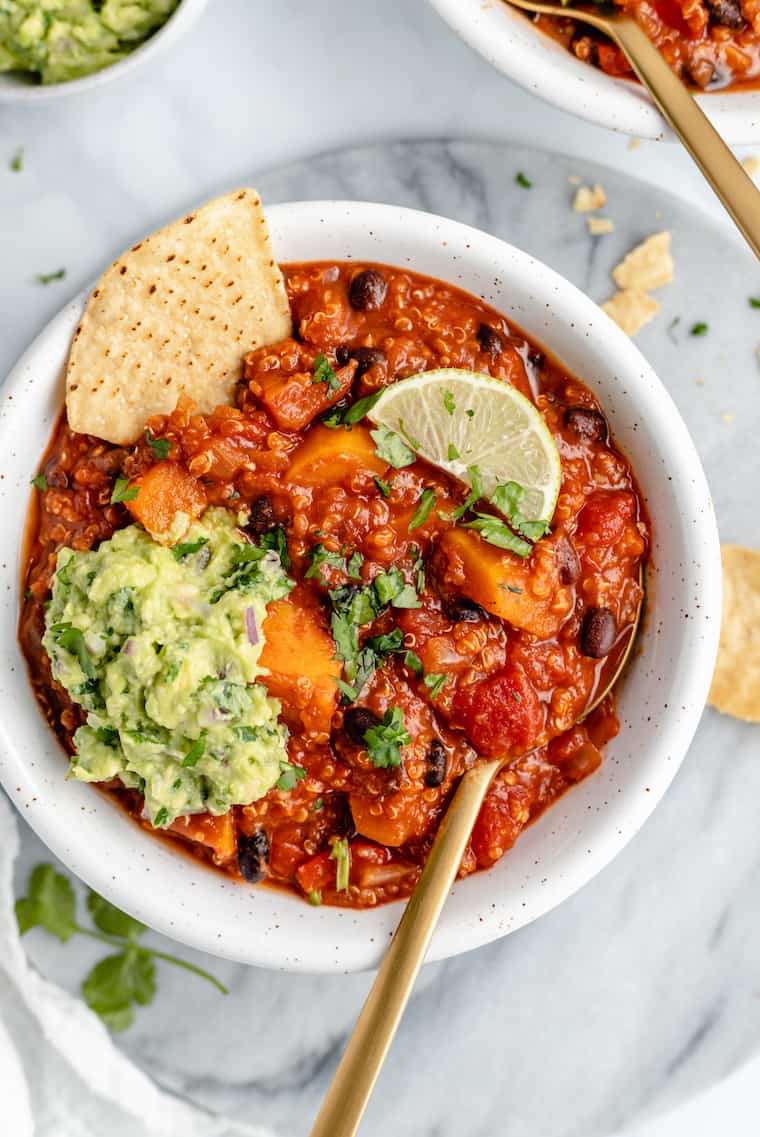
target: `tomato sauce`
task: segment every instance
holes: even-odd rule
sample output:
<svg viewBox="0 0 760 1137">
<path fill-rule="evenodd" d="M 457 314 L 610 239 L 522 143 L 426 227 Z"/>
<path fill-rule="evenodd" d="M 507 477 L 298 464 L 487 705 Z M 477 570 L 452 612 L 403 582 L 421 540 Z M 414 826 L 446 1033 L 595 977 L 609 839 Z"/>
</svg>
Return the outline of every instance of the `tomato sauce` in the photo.
<svg viewBox="0 0 760 1137">
<path fill-rule="evenodd" d="M 290 732 L 289 761 L 304 774 L 296 784 L 219 817 L 201 814 L 177 820 L 167 835 L 225 874 L 291 887 L 315 903 L 368 907 L 411 893 L 458 779 L 481 756 L 509 756 L 486 800 L 461 866 L 462 875 L 493 864 L 511 847 L 524 827 L 576 782 L 594 772 L 618 726 L 611 696 L 579 722 L 616 670 L 639 613 L 650 526 L 629 463 L 614 445 L 601 409 L 591 391 L 492 308 L 453 286 L 398 268 L 339 263 L 284 265 L 294 324 L 293 338 L 247 354 L 235 404 L 202 416 L 183 400 L 172 414 L 149 420 L 150 437 L 170 440 L 169 457 L 210 504 L 250 510 L 250 538 L 282 530 L 296 587 L 267 617 L 264 682 L 279 700 Z M 465 497 L 466 487 L 419 459 L 398 470 L 377 456 L 366 422 L 335 426 L 342 410 L 392 382 L 440 366 L 480 371 L 514 385 L 538 407 L 558 445 L 564 477 L 550 532 L 523 563 L 453 523 L 449 514 Z M 59 548 L 89 549 L 133 519 L 124 505 L 110 502 L 115 477 L 138 479 L 160 464 L 146 438 L 127 448 L 72 433 L 63 416 L 40 469 L 48 484 L 32 514 L 20 638 L 40 705 L 68 752 L 83 714 L 53 679 L 41 642 L 45 609 Z M 384 608 L 359 630 L 360 645 L 381 636 L 395 642 L 355 697 L 340 696 L 330 620 L 336 592 L 349 599 L 390 570 L 398 570 L 420 606 Z M 399 765 L 378 765 L 366 744 L 365 731 L 398 708 L 407 737 Z M 482 578 L 504 573 L 521 584 L 508 586 L 509 620 L 486 610 L 470 595 Z M 141 795 L 112 783 L 107 788 L 143 827 Z M 422 525 L 408 528 L 423 491 L 433 489 L 436 505 Z M 330 364 L 334 381 L 313 382 L 322 355 Z"/>
</svg>

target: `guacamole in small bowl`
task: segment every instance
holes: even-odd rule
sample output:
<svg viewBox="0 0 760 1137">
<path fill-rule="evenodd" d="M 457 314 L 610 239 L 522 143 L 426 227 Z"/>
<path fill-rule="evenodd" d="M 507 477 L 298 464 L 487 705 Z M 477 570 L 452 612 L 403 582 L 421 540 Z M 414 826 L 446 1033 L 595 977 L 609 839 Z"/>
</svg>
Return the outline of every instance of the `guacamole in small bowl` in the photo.
<svg viewBox="0 0 760 1137">
<path fill-rule="evenodd" d="M 143 43 L 168 20 L 181 0 L 0 0 L 0 72 L 17 71 L 36 74 L 43 84 L 61 83 L 88 75 L 116 63 Z"/>
</svg>

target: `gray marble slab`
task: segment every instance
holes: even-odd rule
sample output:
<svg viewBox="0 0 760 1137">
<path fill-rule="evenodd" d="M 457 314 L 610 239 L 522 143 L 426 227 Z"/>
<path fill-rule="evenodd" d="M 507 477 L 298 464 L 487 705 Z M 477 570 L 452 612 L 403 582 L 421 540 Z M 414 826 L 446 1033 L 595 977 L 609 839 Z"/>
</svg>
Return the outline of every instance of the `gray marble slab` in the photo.
<svg viewBox="0 0 760 1137">
<path fill-rule="evenodd" d="M 760 1039 L 760 824 L 760 733 L 708 710 L 684 767 L 662 805 L 633 843 L 583 891 L 537 923 L 492 946 L 425 969 L 361 1131 L 368 1137 L 604 1137 L 711 1084 L 756 1048 Z M 323 197 L 367 198 L 422 207 L 483 227 L 534 253 L 601 301 L 611 292 L 610 268 L 632 244 L 661 227 L 672 230 L 678 280 L 661 293 L 663 311 L 637 341 L 673 394 L 695 438 L 711 480 L 723 538 L 760 546 L 758 429 L 760 425 L 760 313 L 749 309 L 748 296 L 760 294 L 760 271 L 733 235 L 680 201 L 608 168 L 532 150 L 501 145 L 432 142 L 385 145 L 321 156 L 269 174 L 251 171 L 265 201 Z M 210 1107 L 277 1127 L 282 1134 L 306 1134 L 368 986 L 368 976 L 312 977 L 275 974 L 202 959 L 232 987 L 228 1000 L 166 967 L 155 1004 L 141 1013 L 119 1044 L 163 1085 Z M 40 933 L 27 937 L 29 953 L 41 969 L 73 990 L 97 952 L 85 944 L 53 945 Z M 615 233 L 591 239 L 582 218 L 571 211 L 571 174 L 604 185 Z M 46 851 L 28 830 L 24 835 L 18 885 Z M 529 191 L 514 184 L 520 170 L 534 183 Z M 696 321 L 709 323 L 706 336 L 688 334 Z"/>
</svg>

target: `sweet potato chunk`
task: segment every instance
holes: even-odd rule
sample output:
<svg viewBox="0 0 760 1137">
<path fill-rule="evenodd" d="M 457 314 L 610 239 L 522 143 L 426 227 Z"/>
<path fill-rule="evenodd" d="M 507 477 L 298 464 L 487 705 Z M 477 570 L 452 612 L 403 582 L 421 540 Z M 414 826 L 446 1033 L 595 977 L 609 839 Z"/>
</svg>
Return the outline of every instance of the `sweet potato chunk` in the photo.
<svg viewBox="0 0 760 1137">
<path fill-rule="evenodd" d="M 536 563 L 540 553 L 536 552 L 527 561 L 489 544 L 473 532 L 458 528 L 451 528 L 442 535 L 434 559 L 434 572 L 444 589 L 454 590 L 469 597 L 483 608 L 518 628 L 543 639 L 556 635 L 569 610 L 571 600 L 557 597 L 560 586 L 556 550 L 548 543 L 540 556 L 540 568 Z"/>
<path fill-rule="evenodd" d="M 270 672 L 260 678 L 271 695 L 282 700 L 284 718 L 293 720 L 292 725 L 315 737 L 329 737 L 331 721 L 337 701 L 338 690 L 334 680 L 341 674 L 341 666 L 335 657 L 335 646 L 318 601 L 305 589 L 297 587 L 288 597 L 275 602 L 269 606 L 263 628 L 265 642 L 260 659 L 260 664 Z"/>
<path fill-rule="evenodd" d="M 386 795 L 380 799 L 364 796 L 360 794 L 351 794 L 349 800 L 354 825 L 358 833 L 367 838 L 389 847 L 399 847 L 414 837 L 419 836 L 424 832 L 429 820 L 427 811 L 414 795 L 398 793 Z M 378 801 L 382 808 L 380 813 L 375 812 Z"/>
<path fill-rule="evenodd" d="M 138 488 L 137 497 L 125 503 L 134 519 L 142 524 L 154 540 L 164 544 L 174 544 L 183 537 L 192 520 L 198 518 L 207 505 L 206 495 L 200 483 L 178 464 L 170 461 L 162 461 L 153 466 L 130 485 Z"/>
<path fill-rule="evenodd" d="M 341 483 L 361 469 L 380 476 L 388 466 L 376 456 L 374 443 L 367 428 L 358 424 L 351 427 L 350 431 L 332 429 L 319 425 L 312 428 L 304 442 L 295 451 L 288 473 L 289 480 L 303 485 L 336 484 Z"/>
<path fill-rule="evenodd" d="M 317 416 L 345 397 L 351 386 L 356 368 L 356 360 L 351 360 L 347 365 L 335 371 L 337 385 L 334 389 L 326 382 L 315 382 L 312 372 L 297 372 L 283 376 L 279 371 L 265 372 L 257 375 L 249 384 L 252 391 L 261 401 L 279 428 L 288 431 L 301 431 Z"/>
<path fill-rule="evenodd" d="M 229 860 L 235 855 L 236 845 L 232 814 L 229 813 L 219 816 L 204 813 L 179 817 L 170 825 L 170 831 L 190 840 L 213 849 L 215 863 L 223 863 Z"/>
</svg>

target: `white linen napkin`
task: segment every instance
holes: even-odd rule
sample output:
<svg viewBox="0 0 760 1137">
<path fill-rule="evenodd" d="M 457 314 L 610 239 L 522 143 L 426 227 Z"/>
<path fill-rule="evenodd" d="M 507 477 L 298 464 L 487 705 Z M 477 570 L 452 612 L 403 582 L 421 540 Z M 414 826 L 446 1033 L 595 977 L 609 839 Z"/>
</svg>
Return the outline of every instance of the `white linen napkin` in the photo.
<svg viewBox="0 0 760 1137">
<path fill-rule="evenodd" d="M 3 1132 L 16 1137 L 193 1137 L 272 1137 L 271 1132 L 220 1117 L 163 1092 L 114 1045 L 109 1032 L 95 1014 L 81 1001 L 42 977 L 29 965 L 19 937 L 14 910 L 12 873 L 19 846 L 18 826 L 11 807 L 0 790 L 0 1085 L 2 1089 Z"/>
</svg>

